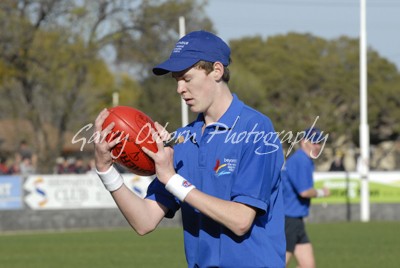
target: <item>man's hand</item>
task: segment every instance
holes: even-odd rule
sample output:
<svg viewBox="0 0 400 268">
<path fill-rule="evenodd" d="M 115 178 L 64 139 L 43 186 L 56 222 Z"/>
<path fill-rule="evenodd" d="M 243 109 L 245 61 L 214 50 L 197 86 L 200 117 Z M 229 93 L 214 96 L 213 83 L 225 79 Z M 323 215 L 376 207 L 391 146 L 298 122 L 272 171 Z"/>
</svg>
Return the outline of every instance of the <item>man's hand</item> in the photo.
<svg viewBox="0 0 400 268">
<path fill-rule="evenodd" d="M 155 122 L 156 131 L 152 129 L 153 138 L 157 145 L 158 150 L 156 154 L 143 146 L 142 149 L 146 154 L 154 160 L 156 169 L 156 173 L 157 177 L 163 184 L 167 184 L 168 180 L 176 173 L 173 166 L 173 155 L 174 151 L 170 146 L 165 147 L 163 142 L 170 139 L 170 133 L 167 132 L 166 129 L 157 122 Z"/>
<path fill-rule="evenodd" d="M 108 143 L 106 140 L 107 135 L 111 132 L 115 124 L 114 122 L 111 123 L 103 129 L 102 127 L 105 120 L 108 117 L 109 113 L 107 109 L 103 109 L 96 118 L 95 123 L 94 133 L 95 137 L 94 145 L 95 151 L 95 165 L 97 170 L 101 172 L 107 171 L 109 169 L 113 162 L 111 151 L 120 141 L 120 139 L 114 139 Z"/>
</svg>

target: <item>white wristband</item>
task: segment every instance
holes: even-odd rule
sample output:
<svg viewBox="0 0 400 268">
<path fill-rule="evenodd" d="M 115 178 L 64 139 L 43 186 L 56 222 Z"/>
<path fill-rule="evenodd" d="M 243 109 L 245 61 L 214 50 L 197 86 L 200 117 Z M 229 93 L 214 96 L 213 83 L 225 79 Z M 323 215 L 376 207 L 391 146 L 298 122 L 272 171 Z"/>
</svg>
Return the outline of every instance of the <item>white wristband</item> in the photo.
<svg viewBox="0 0 400 268">
<path fill-rule="evenodd" d="M 182 203 L 190 191 L 197 187 L 193 185 L 183 177 L 178 174 L 174 174 L 169 180 L 165 187 L 169 192 L 175 196 L 176 196 Z"/>
<path fill-rule="evenodd" d="M 317 195 L 316 197 L 318 198 L 323 197 L 325 197 L 325 191 L 322 189 L 316 189 Z"/>
<path fill-rule="evenodd" d="M 122 177 L 118 171 L 117 171 L 113 165 L 105 172 L 99 172 L 96 168 L 96 172 L 100 178 L 104 185 L 107 190 L 111 192 L 116 190 L 120 188 L 123 184 L 124 182 Z"/>
</svg>

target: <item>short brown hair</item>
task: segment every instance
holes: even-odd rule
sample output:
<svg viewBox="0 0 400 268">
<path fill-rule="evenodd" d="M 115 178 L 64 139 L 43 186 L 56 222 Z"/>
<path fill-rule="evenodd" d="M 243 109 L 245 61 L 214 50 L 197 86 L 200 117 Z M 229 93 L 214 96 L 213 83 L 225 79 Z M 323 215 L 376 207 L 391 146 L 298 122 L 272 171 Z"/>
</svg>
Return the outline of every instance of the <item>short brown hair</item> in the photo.
<svg viewBox="0 0 400 268">
<path fill-rule="evenodd" d="M 205 71 L 207 75 L 213 71 L 214 70 L 213 66 L 214 64 L 213 62 L 203 61 L 202 60 L 198 62 L 192 67 L 196 68 L 205 70 Z M 222 77 L 222 80 L 227 83 L 229 82 L 230 78 L 230 71 L 228 67 L 226 66 L 224 66 L 224 73 Z"/>
</svg>

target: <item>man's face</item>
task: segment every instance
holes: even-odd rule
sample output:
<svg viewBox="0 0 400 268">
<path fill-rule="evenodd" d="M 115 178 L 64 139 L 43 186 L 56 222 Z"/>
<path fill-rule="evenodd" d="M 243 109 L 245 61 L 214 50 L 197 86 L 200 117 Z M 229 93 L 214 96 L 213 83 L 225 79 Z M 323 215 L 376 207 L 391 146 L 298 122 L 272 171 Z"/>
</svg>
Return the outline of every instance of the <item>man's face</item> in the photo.
<svg viewBox="0 0 400 268">
<path fill-rule="evenodd" d="M 189 107 L 192 112 L 199 113 L 207 111 L 213 103 L 215 90 L 213 90 L 215 86 L 215 82 L 212 78 L 212 71 L 208 76 L 203 69 L 191 68 L 184 71 L 172 73 L 172 76 L 176 79 L 177 83 L 177 91 Z"/>
<path fill-rule="evenodd" d="M 321 143 L 312 143 L 311 141 L 307 140 L 302 140 L 302 147 L 305 152 L 312 158 L 314 159 L 316 158 L 320 155 L 321 147 Z"/>
</svg>

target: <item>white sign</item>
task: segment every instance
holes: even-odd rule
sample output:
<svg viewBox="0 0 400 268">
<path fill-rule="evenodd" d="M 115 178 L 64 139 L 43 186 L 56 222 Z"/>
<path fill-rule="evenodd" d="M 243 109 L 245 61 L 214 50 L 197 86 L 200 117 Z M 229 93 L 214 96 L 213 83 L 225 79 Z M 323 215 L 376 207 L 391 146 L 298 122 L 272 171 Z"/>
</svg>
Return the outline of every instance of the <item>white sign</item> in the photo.
<svg viewBox="0 0 400 268">
<path fill-rule="evenodd" d="M 74 209 L 97 208 L 116 208 L 116 205 L 111 195 L 105 188 L 96 174 L 73 174 L 69 175 L 35 175 L 29 176 L 24 185 L 24 189 L 28 192 L 25 198 L 25 202 L 30 208 L 35 210 L 58 209 Z M 124 182 L 134 193 L 143 198 L 145 196 L 147 188 L 153 178 L 149 177 L 142 177 L 132 174 L 123 174 Z"/>
<path fill-rule="evenodd" d="M 385 185 L 393 187 L 400 187 L 400 172 L 394 171 L 396 172 L 382 171 L 384 172 L 376 171 L 370 171 L 368 174 L 368 181 L 375 183 Z M 315 172 L 314 177 L 315 181 L 326 181 L 334 179 L 346 179 L 350 178 L 354 180 L 360 180 L 360 174 L 357 172 Z"/>
</svg>

